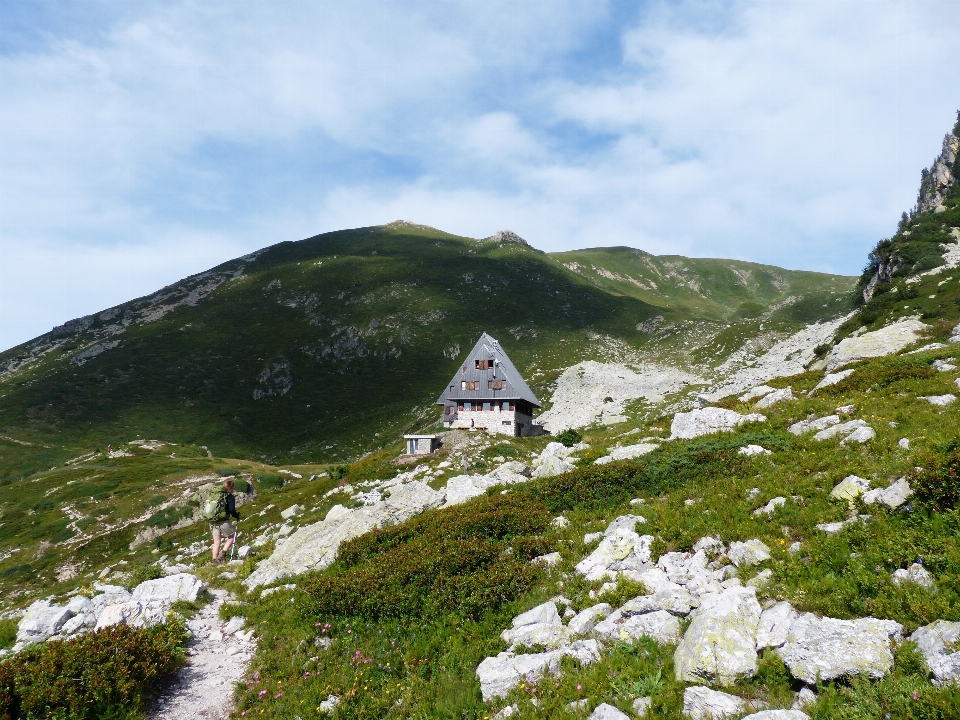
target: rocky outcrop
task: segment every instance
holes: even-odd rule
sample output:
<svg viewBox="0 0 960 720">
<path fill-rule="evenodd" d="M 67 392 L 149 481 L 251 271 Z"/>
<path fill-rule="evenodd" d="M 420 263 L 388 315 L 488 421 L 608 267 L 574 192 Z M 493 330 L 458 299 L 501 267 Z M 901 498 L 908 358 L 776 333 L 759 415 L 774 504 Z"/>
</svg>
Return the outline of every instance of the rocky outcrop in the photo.
<svg viewBox="0 0 960 720">
<path fill-rule="evenodd" d="M 575 466 L 569 458 L 574 449 L 557 442 L 550 442 L 544 449 L 534 463 L 536 467 L 532 474 L 533 478 L 542 478 L 551 477 L 571 471 Z M 585 444 L 582 449 L 586 448 Z"/>
<path fill-rule="evenodd" d="M 777 650 L 793 676 L 809 684 L 862 674 L 878 679 L 885 676 L 893 666 L 893 657 L 890 647 L 890 639 L 901 640 L 902 627 L 899 623 L 870 617 L 851 620 L 818 617 L 809 613 L 801 616 L 792 622 L 785 644 Z"/>
<path fill-rule="evenodd" d="M 558 672 L 562 657 L 570 657 L 583 665 L 592 664 L 600 659 L 600 651 L 597 640 L 580 640 L 560 649 L 546 652 L 516 655 L 509 651 L 484 659 L 477 668 L 476 674 L 481 687 L 481 693 L 484 701 L 506 696 L 517 685 L 525 680 L 539 678 L 546 674 Z"/>
<path fill-rule="evenodd" d="M 741 715 L 747 708 L 746 702 L 740 697 L 701 686 L 693 686 L 686 689 L 683 696 L 683 716 L 695 720 L 720 720 L 724 718 L 732 718 Z"/>
<path fill-rule="evenodd" d="M 715 407 L 706 407 L 675 415 L 671 425 L 671 439 L 690 439 L 719 432 L 727 432 L 746 422 L 763 422 L 767 418 L 761 414 L 741 414 L 734 411 Z"/>
<path fill-rule="evenodd" d="M 920 335 L 928 326 L 914 317 L 908 317 L 877 330 L 845 338 L 831 349 L 827 362 L 827 371 L 831 372 L 847 364 L 863 359 L 884 356 L 899 352 L 919 339 Z"/>
<path fill-rule="evenodd" d="M 916 208 L 918 212 L 935 211 L 942 207 L 948 191 L 955 181 L 953 173 L 953 167 L 960 150 L 960 138 L 949 133 L 944 139 L 941 152 L 929 170 L 923 170 Z"/>
<path fill-rule="evenodd" d="M 396 524 L 441 504 L 445 496 L 419 480 L 391 487 L 389 498 L 372 505 L 351 510 L 339 505 L 334 506 L 323 521 L 302 527 L 287 538 L 278 542 L 272 555 L 263 561 L 259 566 L 244 582 L 249 589 L 273 583 L 280 579 L 301 573 L 311 569 L 322 569 L 334 562 L 340 544 L 371 530 Z"/>
</svg>

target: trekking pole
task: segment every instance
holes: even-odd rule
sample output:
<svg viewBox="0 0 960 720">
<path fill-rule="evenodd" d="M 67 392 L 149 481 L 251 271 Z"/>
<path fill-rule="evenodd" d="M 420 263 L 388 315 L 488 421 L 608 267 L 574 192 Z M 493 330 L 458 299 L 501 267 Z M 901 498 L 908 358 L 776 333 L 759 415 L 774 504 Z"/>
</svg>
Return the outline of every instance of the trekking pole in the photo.
<svg viewBox="0 0 960 720">
<path fill-rule="evenodd" d="M 236 546 L 236 539 L 238 535 L 238 529 L 235 528 L 235 533 L 234 531 L 233 539 L 231 545 L 231 549 L 230 560 L 233 561 L 234 550 Z M 239 519 L 236 524 L 239 525 Z"/>
</svg>

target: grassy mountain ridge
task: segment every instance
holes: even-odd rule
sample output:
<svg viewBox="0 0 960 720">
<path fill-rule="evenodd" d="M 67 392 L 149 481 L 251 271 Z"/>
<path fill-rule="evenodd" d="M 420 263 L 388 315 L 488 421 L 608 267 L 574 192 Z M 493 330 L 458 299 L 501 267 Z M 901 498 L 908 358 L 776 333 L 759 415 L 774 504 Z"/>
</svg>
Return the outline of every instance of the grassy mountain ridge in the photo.
<svg viewBox="0 0 960 720">
<path fill-rule="evenodd" d="M 537 393 L 547 400 L 550 380 L 565 367 L 595 355 L 594 337 L 611 337 L 634 349 L 649 348 L 652 339 L 643 330 L 649 322 L 716 322 L 715 317 L 765 311 L 788 296 L 814 298 L 818 317 L 836 315 L 839 295 L 852 279 L 735 264 L 742 274 L 762 279 L 755 284 L 731 282 L 728 261 L 690 260 L 685 282 L 702 288 L 699 307 L 678 283 L 643 297 L 612 287 L 600 276 L 584 277 L 544 254 L 519 242 L 462 238 L 420 225 L 396 223 L 386 226 L 334 232 L 297 242 L 284 242 L 214 268 L 149 296 L 61 326 L 40 338 L 0 354 L 0 432 L 27 441 L 92 445 L 139 436 L 212 447 L 218 454 L 301 461 L 355 457 L 407 429 L 432 424 L 435 398 L 464 352 L 484 330 L 498 337 Z M 784 328 L 798 321 L 782 317 Z M 818 302 L 829 294 L 831 305 Z"/>
</svg>

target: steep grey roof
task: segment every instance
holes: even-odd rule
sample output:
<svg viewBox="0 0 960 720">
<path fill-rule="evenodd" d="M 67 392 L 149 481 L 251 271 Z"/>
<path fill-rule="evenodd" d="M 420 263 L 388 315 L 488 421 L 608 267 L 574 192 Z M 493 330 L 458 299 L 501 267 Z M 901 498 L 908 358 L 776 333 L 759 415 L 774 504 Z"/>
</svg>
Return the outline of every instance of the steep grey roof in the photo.
<svg viewBox="0 0 960 720">
<path fill-rule="evenodd" d="M 497 341 L 484 332 L 473 349 L 462 363 L 438 400 L 436 404 L 446 404 L 448 400 L 483 401 L 523 400 L 537 407 L 543 407 Z M 506 379 L 506 390 L 488 390 L 488 381 L 494 379 Z M 495 360 L 491 369 L 476 369 L 476 360 Z M 462 390 L 461 385 L 463 381 L 478 382 L 479 390 Z"/>
</svg>

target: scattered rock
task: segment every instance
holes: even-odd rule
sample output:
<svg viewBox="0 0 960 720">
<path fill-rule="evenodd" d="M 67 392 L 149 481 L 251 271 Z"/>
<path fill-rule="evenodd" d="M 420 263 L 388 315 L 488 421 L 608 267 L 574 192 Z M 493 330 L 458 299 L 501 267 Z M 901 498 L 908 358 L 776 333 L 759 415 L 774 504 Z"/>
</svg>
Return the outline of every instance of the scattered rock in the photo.
<svg viewBox="0 0 960 720">
<path fill-rule="evenodd" d="M 562 516 L 559 516 L 554 518 L 551 522 L 551 526 L 558 529 L 563 529 L 569 526 L 570 522 L 567 518 Z"/>
<path fill-rule="evenodd" d="M 633 445 L 622 447 L 612 449 L 609 454 L 594 461 L 595 464 L 601 465 L 620 460 L 630 459 L 644 455 L 651 452 L 659 447 L 658 445 L 649 443 L 642 443 Z"/>
<path fill-rule="evenodd" d="M 558 552 L 553 552 L 533 558 L 530 563 L 549 568 L 558 565 L 562 560 L 562 555 Z"/>
<path fill-rule="evenodd" d="M 158 600 L 165 601 L 171 604 L 177 601 L 195 602 L 199 594 L 205 587 L 202 581 L 198 578 L 187 573 L 180 573 L 153 580 L 145 581 L 135 588 L 131 597 L 132 601 L 148 602 Z"/>
<path fill-rule="evenodd" d="M 328 714 L 333 713 L 340 703 L 340 697 L 333 695 L 329 695 L 325 700 L 320 702 L 319 706 L 319 712 L 323 714 Z"/>
<path fill-rule="evenodd" d="M 760 385 L 753 388 L 744 394 L 738 397 L 739 402 L 750 402 L 750 401 L 764 396 L 775 391 L 775 389 L 766 385 Z"/>
<path fill-rule="evenodd" d="M 855 500 L 871 489 L 869 481 L 854 475 L 849 475 L 837 484 L 832 490 L 830 494 L 831 498 L 842 500 L 846 500 L 851 506 L 855 506 Z"/>
<path fill-rule="evenodd" d="M 817 702 L 817 694 L 811 689 L 807 687 L 802 687 L 795 695 L 794 702 L 791 709 L 798 710 L 802 710 L 812 705 Z"/>
<path fill-rule="evenodd" d="M 858 443 L 864 443 L 876 438 L 876 433 L 871 427 L 867 426 L 856 429 L 841 441 L 841 444 Z"/>
<path fill-rule="evenodd" d="M 951 622 L 944 620 L 938 620 L 930 624 L 919 628 L 910 636 L 910 640 L 916 643 L 937 685 L 960 681 L 960 632 L 960 622 Z"/>
<path fill-rule="evenodd" d="M 755 509 L 752 514 L 756 516 L 764 515 L 769 517 L 775 512 L 776 508 L 785 505 L 787 499 L 781 496 L 773 497 L 765 506 Z"/>
<path fill-rule="evenodd" d="M 299 514 L 305 509 L 302 505 L 295 504 L 280 512 L 281 519 L 288 520 L 294 517 Z"/>
<path fill-rule="evenodd" d="M 863 494 L 862 499 L 865 504 L 882 503 L 892 509 L 896 509 L 902 505 L 914 494 L 908 482 L 905 478 L 901 478 L 886 488 L 871 490 Z"/>
<path fill-rule="evenodd" d="M 617 527 L 612 533 L 606 534 L 595 550 L 586 558 L 576 565 L 575 572 L 584 576 L 589 581 L 604 579 L 614 579 L 619 572 L 626 571 L 643 572 L 651 562 L 650 549 L 654 540 L 652 535 L 641 536 L 626 527 Z"/>
<path fill-rule="evenodd" d="M 870 515 L 858 515 L 843 521 L 817 524 L 816 528 L 829 536 L 839 534 L 843 529 L 849 525 L 868 522 L 870 519 Z"/>
<path fill-rule="evenodd" d="M 759 445 L 755 445 L 751 444 L 740 448 L 738 452 L 741 455 L 749 456 L 768 455 L 772 455 L 771 451 L 766 449 Z"/>
<path fill-rule="evenodd" d="M 805 420 L 792 424 L 787 430 L 795 435 L 801 435 L 810 432 L 823 430 L 833 425 L 839 424 L 840 420 L 839 415 L 831 415 L 813 420 Z"/>
<path fill-rule="evenodd" d="M 583 610 L 575 615 L 568 623 L 567 628 L 572 635 L 584 635 L 591 631 L 600 620 L 609 616 L 613 609 L 611 605 L 607 603 L 599 603 Z"/>
<path fill-rule="evenodd" d="M 956 396 L 952 394 L 943 394 L 945 395 L 931 396 L 922 396 L 918 399 L 925 399 L 930 403 L 937 406 L 946 406 L 951 404 L 956 401 Z"/>
<path fill-rule="evenodd" d="M 822 441 L 831 439 L 838 436 L 846 436 L 859 429 L 868 427 L 867 423 L 861 419 L 857 419 L 839 424 L 835 424 L 827 428 L 816 433 L 813 440 Z"/>
<path fill-rule="evenodd" d="M 567 458 L 573 450 L 557 442 L 550 442 L 541 453 L 536 463 L 536 467 L 533 473 L 533 478 L 544 478 L 551 477 L 571 471 L 575 465 Z"/>
<path fill-rule="evenodd" d="M 632 708 L 635 715 L 639 718 L 646 718 L 652 707 L 652 698 L 648 696 L 635 699 L 632 704 Z"/>
<path fill-rule="evenodd" d="M 786 643 L 777 650 L 794 677 L 808 684 L 864 673 L 875 679 L 885 676 L 893 666 L 893 656 L 890 649 L 890 639 L 901 639 L 902 626 L 897 622 L 869 617 L 852 620 L 823 618 L 807 613 L 794 620 L 791 624 Z"/>
<path fill-rule="evenodd" d="M 756 713 L 744 716 L 743 720 L 809 720 L 809 716 L 801 711 L 793 709 L 780 709 L 778 710 L 766 710 Z"/>
<path fill-rule="evenodd" d="M 796 399 L 792 391 L 791 386 L 783 389 L 775 391 L 766 395 L 754 405 L 755 409 L 766 409 L 780 402 L 789 401 Z"/>
<path fill-rule="evenodd" d="M 777 648 L 782 646 L 787 640 L 789 630 L 792 622 L 799 616 L 789 602 L 781 601 L 761 613 L 759 621 L 756 639 L 756 647 L 758 652 L 766 648 Z"/>
<path fill-rule="evenodd" d="M 728 551 L 728 556 L 731 562 L 737 567 L 743 567 L 755 565 L 763 562 L 767 560 L 771 557 L 769 548 L 759 539 L 753 539 L 743 542 L 732 542 Z"/>
<path fill-rule="evenodd" d="M 941 359 L 933 360 L 932 367 L 941 372 L 953 371 L 957 369 L 957 366 L 951 363 L 945 361 Z"/>
<path fill-rule="evenodd" d="M 751 414 L 743 415 L 734 411 L 715 407 L 706 407 L 675 415 L 671 425 L 671 439 L 690 439 L 719 432 L 731 431 L 741 424 L 748 422 L 759 422 L 766 421 L 766 417 L 760 414 Z"/>
<path fill-rule="evenodd" d="M 493 716 L 493 720 L 504 720 L 519 714 L 519 707 L 515 704 L 505 707 Z"/>
<path fill-rule="evenodd" d="M 898 569 L 892 575 L 892 581 L 896 584 L 911 583 L 926 588 L 931 589 L 936 587 L 935 581 L 931 574 L 919 563 L 913 563 L 906 569 Z"/>
<path fill-rule="evenodd" d="M 720 720 L 724 718 L 731 718 L 739 715 L 747 709 L 746 702 L 742 698 L 726 693 L 717 691 L 701 686 L 691 686 L 684 691 L 683 702 L 683 716 L 695 720 Z"/>
<path fill-rule="evenodd" d="M 511 689 L 524 680 L 538 678 L 548 673 L 558 672 L 561 658 L 568 655 L 583 665 L 595 663 L 600 658 L 598 642 L 592 639 L 575 642 L 561 649 L 547 652 L 521 655 L 515 655 L 510 652 L 503 652 L 495 656 L 484 659 L 478 667 L 476 673 L 481 686 L 481 693 L 484 701 L 508 695 Z"/>
<path fill-rule="evenodd" d="M 813 389 L 809 394 L 813 394 L 818 390 L 838 383 L 855 372 L 854 368 L 833 373 L 827 373 L 823 378 Z"/>
<path fill-rule="evenodd" d="M 617 610 L 595 626 L 593 631 L 597 638 L 609 642 L 630 641 L 645 637 L 649 637 L 661 644 L 676 643 L 680 637 L 680 627 L 678 618 L 667 611 L 661 610 L 639 614 L 626 615 L 621 610 Z"/>
<path fill-rule="evenodd" d="M 600 703 L 589 716 L 589 720 L 630 720 L 629 716 L 615 707 L 606 703 Z"/>
<path fill-rule="evenodd" d="M 910 442 L 908 438 L 901 438 L 898 442 L 899 447 L 905 450 L 910 450 Z"/>
</svg>

